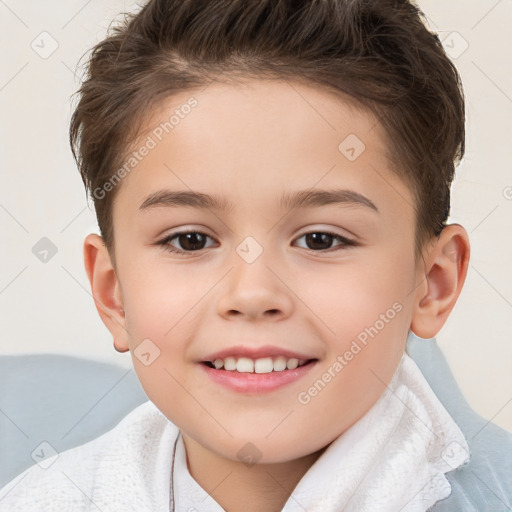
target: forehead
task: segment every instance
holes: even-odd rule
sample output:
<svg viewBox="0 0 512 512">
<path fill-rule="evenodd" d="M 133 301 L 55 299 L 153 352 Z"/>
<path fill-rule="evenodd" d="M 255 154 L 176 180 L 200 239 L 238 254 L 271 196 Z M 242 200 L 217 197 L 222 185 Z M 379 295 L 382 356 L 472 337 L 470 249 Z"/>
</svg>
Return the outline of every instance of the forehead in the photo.
<svg viewBox="0 0 512 512">
<path fill-rule="evenodd" d="M 212 83 L 205 88 L 183 91 L 164 100 L 148 114 L 140 138 L 130 147 L 127 157 L 145 146 L 151 146 L 123 180 L 120 194 L 137 209 L 152 194 L 162 189 L 207 191 L 226 198 L 227 202 L 240 204 L 263 196 L 274 199 L 283 205 L 282 197 L 291 189 L 325 188 L 342 184 L 344 188 L 366 195 L 381 195 L 376 187 L 387 188 L 388 194 L 405 196 L 410 192 L 390 168 L 386 135 L 381 126 L 370 112 L 341 96 L 320 88 L 298 82 L 282 80 L 250 80 L 239 83 Z"/>
<path fill-rule="evenodd" d="M 235 144 L 242 146 L 246 156 L 252 145 L 255 154 L 260 155 L 257 147 L 264 144 L 275 151 L 293 147 L 294 152 L 300 152 L 304 142 L 308 151 L 314 145 L 322 147 L 318 142 L 323 139 L 330 144 L 332 136 L 342 137 L 344 133 L 356 135 L 362 140 L 372 137 L 372 145 L 374 149 L 387 152 L 386 134 L 372 113 L 351 97 L 309 84 L 288 80 L 269 79 L 265 80 L 246 80 L 234 83 L 212 83 L 205 87 L 181 92 L 163 100 L 147 114 L 142 133 L 152 133 L 157 140 L 182 135 L 178 143 L 188 145 L 182 149 L 207 150 L 206 144 L 213 141 L 216 146 L 223 141 L 221 149 L 229 148 L 229 154 L 237 153 Z"/>
</svg>

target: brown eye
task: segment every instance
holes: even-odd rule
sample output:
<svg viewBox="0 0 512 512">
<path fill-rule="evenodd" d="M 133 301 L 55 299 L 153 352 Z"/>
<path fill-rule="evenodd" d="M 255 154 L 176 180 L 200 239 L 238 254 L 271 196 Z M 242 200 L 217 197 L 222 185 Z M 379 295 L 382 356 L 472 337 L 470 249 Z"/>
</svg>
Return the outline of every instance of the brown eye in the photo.
<svg viewBox="0 0 512 512">
<path fill-rule="evenodd" d="M 342 248 L 355 245 L 355 243 L 343 236 L 328 232 L 322 232 L 311 232 L 304 234 L 300 238 L 305 238 L 306 248 L 315 251 L 326 251 L 333 248 L 333 244 L 336 239 L 340 242 L 334 248 Z"/>
<path fill-rule="evenodd" d="M 180 244 L 183 249 L 193 251 L 202 249 L 205 246 L 206 236 L 200 233 L 194 232 L 189 233 L 181 234 L 176 237 Z"/>
<path fill-rule="evenodd" d="M 205 248 L 206 241 L 210 237 L 204 233 L 192 231 L 188 232 L 181 232 L 170 235 L 158 243 L 158 244 L 163 246 L 167 251 L 180 253 L 193 252 L 199 251 Z M 177 243 L 178 247 L 175 247 Z M 171 242 L 175 241 L 175 243 Z"/>
<path fill-rule="evenodd" d="M 305 239 L 308 246 L 308 248 L 316 250 L 323 250 L 328 249 L 332 246 L 333 239 L 332 235 L 324 233 L 311 233 L 307 234 Z"/>
</svg>

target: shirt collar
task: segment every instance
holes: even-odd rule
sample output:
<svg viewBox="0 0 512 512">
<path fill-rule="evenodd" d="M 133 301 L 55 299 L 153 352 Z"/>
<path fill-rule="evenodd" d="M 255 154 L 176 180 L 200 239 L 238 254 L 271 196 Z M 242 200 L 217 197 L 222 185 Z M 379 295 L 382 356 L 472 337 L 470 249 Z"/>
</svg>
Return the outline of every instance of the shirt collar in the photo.
<svg viewBox="0 0 512 512">
<path fill-rule="evenodd" d="M 424 512 L 438 501 L 447 497 L 451 491 L 450 483 L 444 475 L 469 461 L 469 448 L 462 432 L 436 396 L 412 358 L 404 353 L 392 380 L 378 400 L 362 418 L 330 444 L 298 483 L 281 512 L 337 512 L 342 509 L 347 512 L 373 512 L 395 510 L 403 512 Z M 173 478 L 175 506 L 176 511 L 196 510 L 200 512 L 224 512 L 222 508 L 191 476 L 187 466 L 185 445 L 180 434 L 176 443 Z"/>
</svg>

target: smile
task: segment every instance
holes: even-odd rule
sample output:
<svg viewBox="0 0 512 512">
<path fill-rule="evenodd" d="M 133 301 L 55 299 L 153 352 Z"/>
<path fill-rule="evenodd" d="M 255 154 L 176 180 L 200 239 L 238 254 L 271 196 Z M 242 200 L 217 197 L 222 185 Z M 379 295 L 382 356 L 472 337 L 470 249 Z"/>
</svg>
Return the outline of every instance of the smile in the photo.
<svg viewBox="0 0 512 512">
<path fill-rule="evenodd" d="M 245 357 L 235 358 L 228 357 L 224 360 L 218 358 L 213 362 L 204 362 L 198 365 L 206 374 L 213 383 L 218 384 L 232 391 L 247 394 L 259 394 L 273 391 L 297 381 L 307 375 L 314 366 L 318 363 L 318 359 L 301 360 L 295 359 L 287 359 L 283 357 L 269 358 L 263 358 L 254 360 Z M 217 369 L 215 363 L 220 367 Z M 275 364 L 278 369 L 274 369 Z M 223 367 L 219 366 L 222 362 Z M 291 368 L 287 367 L 289 363 Z M 226 368 L 234 368 L 230 370 Z"/>
<path fill-rule="evenodd" d="M 246 357 L 227 357 L 223 359 L 218 358 L 214 361 L 204 363 L 218 370 L 223 369 L 227 371 L 235 371 L 241 373 L 255 373 L 259 374 L 275 372 L 281 372 L 287 370 L 293 370 L 306 364 L 313 360 L 308 360 L 293 358 L 287 358 L 282 355 L 277 357 L 268 357 L 253 359 Z"/>
</svg>

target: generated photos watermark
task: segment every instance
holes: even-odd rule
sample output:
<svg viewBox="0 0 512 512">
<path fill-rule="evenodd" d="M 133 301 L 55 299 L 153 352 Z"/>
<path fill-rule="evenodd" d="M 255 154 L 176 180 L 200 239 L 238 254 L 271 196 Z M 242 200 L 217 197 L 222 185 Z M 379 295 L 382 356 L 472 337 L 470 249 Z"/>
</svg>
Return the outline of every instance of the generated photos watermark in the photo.
<svg viewBox="0 0 512 512">
<path fill-rule="evenodd" d="M 331 365 L 307 390 L 299 392 L 297 396 L 298 402 L 303 405 L 309 404 L 313 398 L 317 396 L 368 344 L 370 340 L 374 338 L 402 311 L 403 307 L 401 303 L 395 302 L 386 312 L 380 314 L 378 319 L 370 326 L 365 328 L 353 339 L 349 348 L 342 354 L 337 356 L 335 361 Z"/>
<path fill-rule="evenodd" d="M 198 105 L 198 101 L 192 96 L 183 104 L 176 108 L 168 120 L 161 123 L 147 136 L 145 141 L 138 149 L 130 153 L 123 166 L 118 169 L 101 187 L 96 187 L 93 192 L 94 198 L 98 200 L 104 199 L 107 193 L 112 191 L 118 185 L 122 179 L 128 175 L 163 139 L 165 135 L 169 134 Z"/>
</svg>

